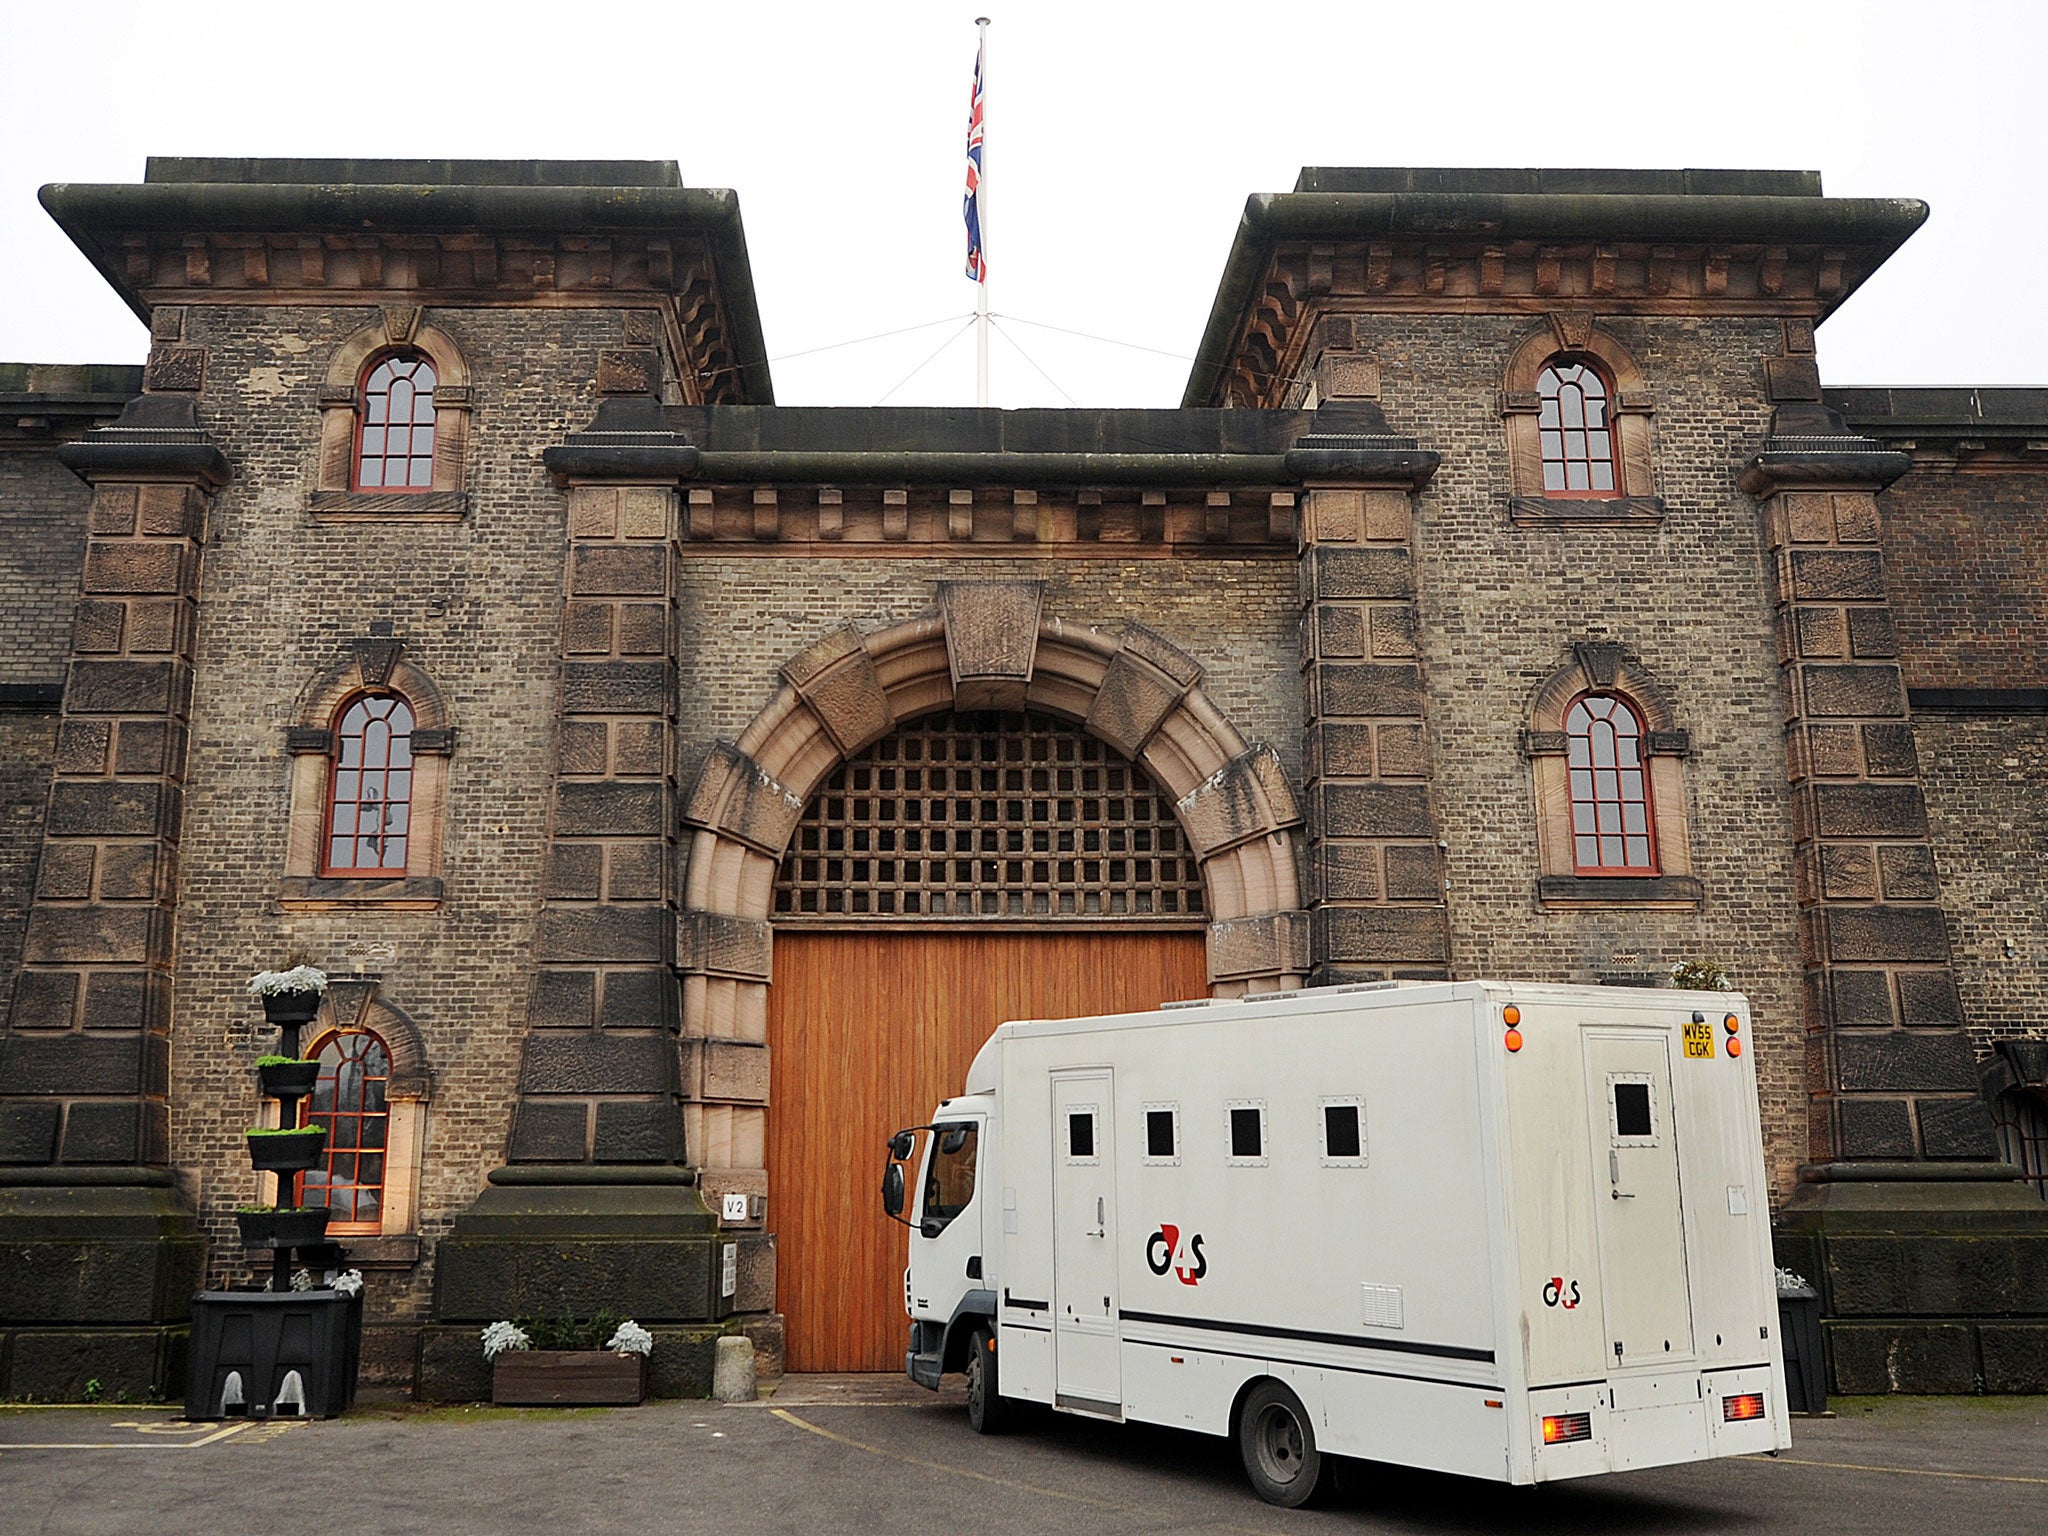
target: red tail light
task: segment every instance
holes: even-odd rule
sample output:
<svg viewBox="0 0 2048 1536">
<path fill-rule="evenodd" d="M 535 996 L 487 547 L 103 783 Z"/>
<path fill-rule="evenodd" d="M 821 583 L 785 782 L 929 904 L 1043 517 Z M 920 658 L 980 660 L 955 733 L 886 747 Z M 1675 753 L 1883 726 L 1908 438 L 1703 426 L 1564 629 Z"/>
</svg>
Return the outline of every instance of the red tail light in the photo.
<svg viewBox="0 0 2048 1536">
<path fill-rule="evenodd" d="M 1590 1415 L 1585 1413 L 1564 1415 L 1544 1416 L 1542 1420 L 1542 1437 L 1546 1446 L 1586 1440 L 1591 1438 Z"/>
<path fill-rule="evenodd" d="M 1763 1394 L 1752 1393 L 1723 1398 L 1724 1422 L 1732 1422 L 1759 1419 L 1764 1417 L 1765 1412 Z"/>
</svg>

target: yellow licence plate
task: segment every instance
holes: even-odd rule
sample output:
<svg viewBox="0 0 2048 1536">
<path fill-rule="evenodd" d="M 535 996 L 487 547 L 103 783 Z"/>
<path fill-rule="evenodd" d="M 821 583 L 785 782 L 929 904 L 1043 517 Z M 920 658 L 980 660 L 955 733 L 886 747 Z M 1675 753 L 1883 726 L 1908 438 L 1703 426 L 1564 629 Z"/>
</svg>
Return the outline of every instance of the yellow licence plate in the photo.
<svg viewBox="0 0 2048 1536">
<path fill-rule="evenodd" d="M 1684 1053 L 1686 1057 L 1708 1059 L 1715 1057 L 1715 1040 L 1713 1024 L 1706 1022 L 1691 1022 L 1684 1026 Z"/>
</svg>

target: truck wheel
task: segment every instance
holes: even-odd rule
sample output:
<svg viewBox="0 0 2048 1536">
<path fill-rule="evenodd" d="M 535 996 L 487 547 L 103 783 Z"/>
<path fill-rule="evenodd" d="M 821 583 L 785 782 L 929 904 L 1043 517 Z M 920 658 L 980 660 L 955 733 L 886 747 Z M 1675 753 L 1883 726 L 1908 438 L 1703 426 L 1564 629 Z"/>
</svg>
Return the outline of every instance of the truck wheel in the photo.
<svg viewBox="0 0 2048 1536">
<path fill-rule="evenodd" d="M 977 1328 L 971 1338 L 965 1370 L 967 1390 L 967 1414 L 970 1427 L 980 1434 L 1002 1433 L 1011 1423 L 1013 1405 L 1000 1396 L 998 1367 L 994 1336 L 988 1328 Z"/>
<path fill-rule="evenodd" d="M 1309 1417 L 1297 1396 L 1284 1383 L 1268 1380 L 1255 1387 L 1244 1402 L 1238 1425 L 1238 1446 L 1249 1481 L 1261 1500 L 1282 1507 L 1300 1507 L 1316 1497 L 1328 1480 L 1332 1463 L 1317 1450 Z"/>
</svg>

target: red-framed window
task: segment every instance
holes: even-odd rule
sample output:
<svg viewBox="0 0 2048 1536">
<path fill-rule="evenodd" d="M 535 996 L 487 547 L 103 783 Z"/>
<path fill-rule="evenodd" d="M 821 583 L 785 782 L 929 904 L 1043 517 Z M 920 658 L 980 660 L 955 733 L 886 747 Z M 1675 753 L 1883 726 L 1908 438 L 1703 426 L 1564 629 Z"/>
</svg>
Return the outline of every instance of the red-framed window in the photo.
<svg viewBox="0 0 2048 1536">
<path fill-rule="evenodd" d="M 406 869 L 413 776 L 411 742 L 414 714 L 404 699 L 392 693 L 366 693 L 346 703 L 338 720 L 328 806 L 325 874 L 331 876 L 388 876 Z"/>
<path fill-rule="evenodd" d="M 1538 377 L 1539 419 L 1544 495 L 1600 497 L 1621 495 L 1616 438 L 1612 422 L 1612 391 L 1606 379 L 1588 360 L 1564 355 L 1548 361 Z"/>
<path fill-rule="evenodd" d="M 374 492 L 415 492 L 432 490 L 435 443 L 435 405 L 436 373 L 430 361 L 418 353 L 392 353 L 373 360 L 364 375 L 358 419 L 353 489 Z"/>
<path fill-rule="evenodd" d="M 1582 875 L 1655 875 L 1658 871 L 1652 801 L 1644 752 L 1644 729 L 1641 717 L 1627 700 L 1616 694 L 1585 693 L 1573 702 L 1565 717 L 1575 873 Z"/>
<path fill-rule="evenodd" d="M 328 1133 L 322 1165 L 303 1173 L 301 1205 L 326 1205 L 330 1211 L 329 1232 L 375 1233 L 381 1229 L 387 1166 L 389 1051 L 382 1039 L 370 1031 L 336 1031 L 320 1039 L 311 1055 L 320 1062 L 320 1073 L 306 1109 L 304 1123 L 326 1125 Z"/>
</svg>

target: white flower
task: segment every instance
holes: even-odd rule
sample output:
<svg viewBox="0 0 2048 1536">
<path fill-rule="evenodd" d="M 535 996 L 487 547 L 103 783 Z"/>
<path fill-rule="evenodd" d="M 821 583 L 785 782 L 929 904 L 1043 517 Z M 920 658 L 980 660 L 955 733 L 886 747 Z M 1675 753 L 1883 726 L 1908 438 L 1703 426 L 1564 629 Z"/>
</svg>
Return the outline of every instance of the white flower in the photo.
<svg viewBox="0 0 2048 1536">
<path fill-rule="evenodd" d="M 605 1346 L 607 1350 L 644 1356 L 649 1355 L 654 1345 L 653 1335 L 630 1319 L 622 1323 Z"/>
<path fill-rule="evenodd" d="M 309 1270 L 300 1269 L 291 1274 L 290 1289 L 295 1292 L 310 1292 L 316 1288 L 316 1283 Z"/>
<path fill-rule="evenodd" d="M 329 1288 L 345 1296 L 354 1296 L 362 1290 L 364 1281 L 360 1270 L 352 1268 L 335 1276 L 329 1283 Z"/>
<path fill-rule="evenodd" d="M 311 992 L 324 995 L 327 985 L 327 975 L 311 965 L 302 965 L 283 972 L 264 970 L 250 978 L 247 987 L 248 995 L 256 998 L 294 992 Z"/>
<path fill-rule="evenodd" d="M 1795 1295 L 1811 1289 L 1809 1282 L 1794 1272 L 1782 1267 L 1776 1267 L 1775 1272 L 1777 1291 L 1780 1296 Z"/>
<path fill-rule="evenodd" d="M 497 1355 L 506 1351 L 523 1351 L 531 1348 L 531 1341 L 526 1333 L 510 1321 L 500 1320 L 489 1325 L 481 1331 L 483 1353 L 487 1361 L 494 1360 Z"/>
</svg>

